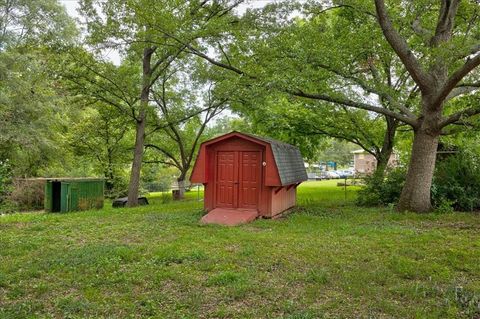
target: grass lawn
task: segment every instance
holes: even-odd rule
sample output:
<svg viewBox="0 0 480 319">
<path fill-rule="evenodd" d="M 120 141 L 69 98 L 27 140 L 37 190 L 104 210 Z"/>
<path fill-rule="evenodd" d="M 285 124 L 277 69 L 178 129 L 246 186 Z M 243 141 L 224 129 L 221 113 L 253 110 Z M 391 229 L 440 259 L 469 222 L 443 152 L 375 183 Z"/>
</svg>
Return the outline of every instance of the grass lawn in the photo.
<svg viewBox="0 0 480 319">
<path fill-rule="evenodd" d="M 202 215 L 202 203 L 196 201 L 197 191 L 189 193 L 187 201 L 172 203 L 166 195 L 156 194 L 150 198 L 151 205 L 132 209 L 112 209 L 107 202 L 105 210 L 62 214 L 26 213 L 0 217 L 0 318 L 57 317 L 85 318 L 319 318 L 323 317 L 426 318 L 480 318 L 480 215 L 463 213 L 447 214 L 400 214 L 387 209 L 358 208 L 354 206 L 355 189 L 349 188 L 346 201 L 343 188 L 337 187 L 335 181 L 307 182 L 299 187 L 299 207 L 284 219 L 259 221 L 239 227 L 204 226 L 197 223 Z"/>
</svg>

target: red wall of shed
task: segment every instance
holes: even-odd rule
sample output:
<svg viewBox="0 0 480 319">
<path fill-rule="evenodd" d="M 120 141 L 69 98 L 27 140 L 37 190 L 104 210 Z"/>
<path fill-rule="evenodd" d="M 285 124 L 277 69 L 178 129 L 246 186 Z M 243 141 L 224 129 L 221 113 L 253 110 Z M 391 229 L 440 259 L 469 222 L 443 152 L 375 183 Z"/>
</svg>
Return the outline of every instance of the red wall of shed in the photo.
<svg viewBox="0 0 480 319">
<path fill-rule="evenodd" d="M 277 192 L 276 191 L 277 188 L 272 188 L 271 193 L 271 203 L 270 218 L 296 205 L 296 188 L 292 186 L 289 190 L 288 187 L 284 187 Z"/>
<path fill-rule="evenodd" d="M 190 180 L 193 183 L 206 183 L 206 168 L 207 170 L 206 161 L 206 156 L 205 145 L 201 145 L 196 161 L 195 161 Z"/>
</svg>

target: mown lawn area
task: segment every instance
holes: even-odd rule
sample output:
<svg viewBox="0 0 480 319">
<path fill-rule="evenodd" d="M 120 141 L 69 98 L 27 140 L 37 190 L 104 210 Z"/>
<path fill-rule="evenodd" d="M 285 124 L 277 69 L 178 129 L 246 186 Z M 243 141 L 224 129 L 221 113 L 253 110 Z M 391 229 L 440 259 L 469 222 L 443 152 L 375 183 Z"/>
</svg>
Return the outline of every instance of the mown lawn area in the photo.
<svg viewBox="0 0 480 319">
<path fill-rule="evenodd" d="M 172 203 L 167 195 L 151 196 L 151 205 L 132 209 L 112 209 L 108 203 L 104 210 L 62 214 L 26 213 L 0 217 L 0 318 L 54 317 L 59 318 L 294 318 L 479 318 L 480 311 L 480 215 L 461 213 L 444 214 L 436 213 L 424 214 L 396 213 L 387 208 L 359 208 L 354 205 L 355 189 L 350 187 L 346 201 L 343 190 L 333 181 L 303 183 L 299 188 L 299 207 L 287 217 L 275 220 L 261 220 L 239 227 L 204 226 L 198 223 L 202 213 L 202 203 L 196 200 L 196 192 L 189 193 L 187 201 Z"/>
</svg>

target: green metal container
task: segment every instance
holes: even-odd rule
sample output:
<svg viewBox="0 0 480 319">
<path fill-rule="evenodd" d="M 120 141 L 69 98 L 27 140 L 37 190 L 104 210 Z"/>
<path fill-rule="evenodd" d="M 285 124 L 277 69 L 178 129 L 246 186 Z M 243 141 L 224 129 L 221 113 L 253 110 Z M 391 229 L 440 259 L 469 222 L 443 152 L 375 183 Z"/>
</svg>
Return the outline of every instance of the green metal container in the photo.
<svg viewBox="0 0 480 319">
<path fill-rule="evenodd" d="M 103 207 L 104 199 L 104 180 L 96 178 L 47 178 L 45 186 L 45 212 L 60 212 L 77 211 L 93 209 L 99 209 Z"/>
</svg>

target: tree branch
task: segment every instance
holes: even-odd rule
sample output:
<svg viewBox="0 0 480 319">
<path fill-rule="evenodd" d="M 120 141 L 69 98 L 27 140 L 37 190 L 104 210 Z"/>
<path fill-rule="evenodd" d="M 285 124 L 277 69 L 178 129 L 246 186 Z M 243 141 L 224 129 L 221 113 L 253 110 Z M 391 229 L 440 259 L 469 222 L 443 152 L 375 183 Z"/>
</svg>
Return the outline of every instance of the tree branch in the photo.
<svg viewBox="0 0 480 319">
<path fill-rule="evenodd" d="M 352 107 L 390 116 L 399 120 L 414 127 L 418 126 L 416 120 L 406 116 L 384 108 L 375 106 L 368 104 L 354 101 L 344 98 L 328 96 L 327 95 L 306 93 L 300 90 L 296 91 L 286 91 L 289 93 L 296 96 L 301 97 L 312 99 L 320 100 L 328 102 L 335 103 L 347 106 Z"/>
<path fill-rule="evenodd" d="M 440 9 L 436 27 L 435 34 L 430 41 L 432 46 L 436 47 L 442 42 L 448 41 L 451 37 L 452 31 L 453 29 L 455 16 L 457 12 L 460 0 L 442 0 L 441 8 Z"/>
<path fill-rule="evenodd" d="M 470 73 L 475 68 L 480 65 L 480 54 L 477 54 L 474 58 L 468 59 L 462 67 L 461 67 L 451 75 L 435 98 L 435 102 L 436 104 L 440 103 L 445 100 L 450 93 L 464 77 Z"/>
<path fill-rule="evenodd" d="M 439 127 L 443 128 L 448 125 L 459 121 L 462 119 L 474 116 L 480 114 L 480 106 L 476 106 L 471 108 L 465 109 L 451 115 L 440 122 Z"/>
<path fill-rule="evenodd" d="M 206 60 L 212 64 L 232 71 L 240 75 L 245 75 L 245 73 L 241 70 L 231 65 L 226 64 L 216 60 L 203 53 L 191 45 L 187 43 L 186 43 L 177 37 L 161 29 L 156 29 L 166 36 L 176 41 L 180 44 L 184 46 L 189 50 L 189 52 L 202 58 Z"/>
<path fill-rule="evenodd" d="M 393 107 L 400 111 L 408 117 L 412 118 L 412 120 L 416 118 L 414 114 L 408 109 L 393 99 L 391 95 L 382 90 L 372 86 L 365 80 L 359 77 L 344 73 L 334 68 L 324 64 L 320 63 L 313 63 L 317 66 L 335 74 L 345 79 L 353 81 L 356 84 L 369 93 L 373 93 L 377 95 L 381 98 L 386 99 L 390 104 Z M 369 66 L 371 70 L 374 79 L 378 84 L 382 85 L 382 82 L 378 73 L 378 71 L 370 62 Z"/>
<path fill-rule="evenodd" d="M 181 169 L 182 165 L 180 165 L 180 164 L 175 157 L 175 156 L 166 150 L 156 145 L 152 144 L 146 144 L 144 149 L 151 148 L 155 149 L 162 153 L 169 158 L 174 162 L 176 167 L 180 169 Z"/>
<path fill-rule="evenodd" d="M 375 0 L 376 11 L 377 13 L 377 18 L 383 33 L 386 39 L 390 45 L 397 54 L 413 79 L 419 86 L 423 93 L 430 90 L 429 83 L 429 76 L 425 73 L 420 64 L 408 46 L 406 42 L 394 28 L 390 20 L 386 11 L 384 0 Z"/>
<path fill-rule="evenodd" d="M 454 98 L 468 93 L 473 92 L 480 89 L 480 86 L 474 86 L 476 85 L 471 86 L 461 85 L 463 86 L 458 86 L 452 90 L 446 98 L 445 101 L 448 101 Z"/>
</svg>

